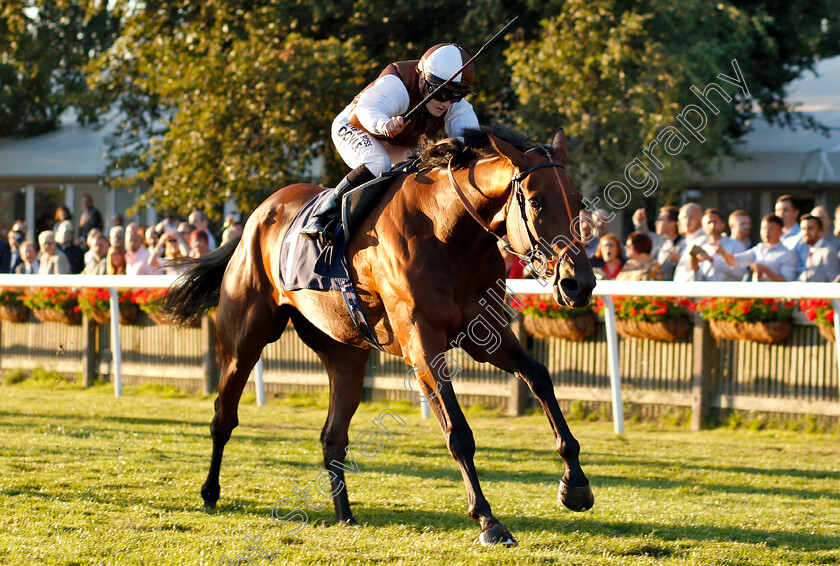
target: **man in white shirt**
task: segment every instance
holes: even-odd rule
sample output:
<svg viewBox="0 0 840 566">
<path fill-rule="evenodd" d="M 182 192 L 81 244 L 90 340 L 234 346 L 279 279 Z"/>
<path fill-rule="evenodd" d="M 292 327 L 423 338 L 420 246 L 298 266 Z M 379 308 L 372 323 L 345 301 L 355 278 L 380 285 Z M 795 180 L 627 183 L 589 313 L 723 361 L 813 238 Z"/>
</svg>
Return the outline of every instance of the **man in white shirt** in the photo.
<svg viewBox="0 0 840 566">
<path fill-rule="evenodd" d="M 780 242 L 793 252 L 798 256 L 797 271 L 797 276 L 804 269 L 805 263 L 808 253 L 808 247 L 801 239 L 801 231 L 799 223 L 799 207 L 791 195 L 782 195 L 776 200 L 775 207 L 775 213 L 782 221 L 784 226 Z"/>
<path fill-rule="evenodd" d="M 140 226 L 136 223 L 131 223 L 127 226 L 126 233 L 126 275 L 149 275 L 155 273 L 155 269 L 149 263 L 150 254 L 148 249 L 143 245 L 144 241 L 144 233 Z"/>
<path fill-rule="evenodd" d="M 433 135 L 444 127 L 447 137 L 460 137 L 465 129 L 479 127 L 478 120 L 472 107 L 464 98 L 471 92 L 475 70 L 473 63 L 458 72 L 470 58 L 466 51 L 454 44 L 438 44 L 429 49 L 420 60 L 395 62 L 387 66 L 376 80 L 365 88 L 335 119 L 332 125 L 332 139 L 341 157 L 353 170 L 336 186 L 330 198 L 324 201 L 313 218 L 300 232 L 303 237 L 331 244 L 334 231 L 330 227 L 337 215 L 342 195 L 389 170 L 393 162 L 400 162 L 415 148 L 421 135 Z M 427 102 L 423 110 L 405 122 L 402 115 L 421 102 L 438 87 L 454 75 L 454 80 Z"/>
<path fill-rule="evenodd" d="M 689 250 L 689 264 L 694 273 L 694 281 L 740 281 L 746 273 L 746 268 L 729 266 L 716 251 L 718 247 L 733 255 L 745 251 L 745 246 L 739 241 L 730 238 L 723 233 L 725 226 L 720 212 L 716 209 L 707 209 L 704 213 L 702 221 L 703 230 L 707 237 L 707 241 L 693 249 L 697 251 Z"/>
<path fill-rule="evenodd" d="M 730 267 L 742 267 L 749 266 L 752 274 L 752 280 L 791 281 L 796 278 L 797 255 L 780 242 L 783 228 L 783 221 L 777 216 L 773 214 L 767 214 L 762 220 L 760 233 L 762 242 L 750 249 L 734 255 L 727 252 L 719 246 L 715 250 Z"/>
<path fill-rule="evenodd" d="M 730 231 L 730 238 L 738 241 L 742 243 L 745 250 L 752 247 L 752 243 L 750 239 L 751 225 L 751 218 L 746 211 L 739 209 L 730 213 L 728 220 Z"/>
<path fill-rule="evenodd" d="M 689 252 L 695 244 L 699 246 L 706 242 L 707 237 L 702 228 L 702 222 L 703 210 L 697 203 L 687 203 L 680 208 L 678 219 L 679 232 L 684 236 L 685 244 L 674 272 L 673 281 L 690 281 L 694 280 L 694 271 L 690 265 L 691 258 Z"/>
<path fill-rule="evenodd" d="M 807 215 L 801 219 L 800 224 L 803 242 L 809 247 L 809 252 L 804 269 L 800 275 L 798 280 L 813 282 L 832 282 L 840 272 L 837 249 L 827 244 L 823 236 L 823 226 L 821 221 L 817 216 Z"/>
</svg>

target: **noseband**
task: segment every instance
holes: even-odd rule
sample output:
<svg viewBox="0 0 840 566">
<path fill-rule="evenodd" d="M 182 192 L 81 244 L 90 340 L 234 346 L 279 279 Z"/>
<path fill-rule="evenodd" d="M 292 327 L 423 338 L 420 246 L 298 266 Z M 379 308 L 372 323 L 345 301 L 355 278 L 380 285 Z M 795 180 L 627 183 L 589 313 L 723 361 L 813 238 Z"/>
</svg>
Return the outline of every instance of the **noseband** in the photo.
<svg viewBox="0 0 840 566">
<path fill-rule="evenodd" d="M 545 267 L 551 266 L 551 271 L 546 271 L 543 275 L 550 276 L 554 271 L 557 261 L 571 263 L 567 256 L 570 249 L 576 244 L 580 243 L 573 230 L 573 239 L 570 244 L 558 251 L 555 257 L 551 259 L 547 258 L 540 246 L 539 240 L 532 231 L 525 210 L 526 202 L 523 183 L 528 176 L 536 170 L 547 167 L 552 167 L 563 195 L 569 221 L 573 222 L 568 196 L 556 168 L 566 168 L 562 163 L 551 161 L 550 153 L 543 148 L 541 148 L 547 158 L 547 162 L 538 164 L 520 172 L 516 169 L 509 185 L 511 191 L 504 209 L 506 219 L 513 199 L 515 198 L 525 230 L 528 236 L 531 248 L 526 254 L 518 254 L 509 243 L 504 241 L 502 237 L 495 233 L 468 200 L 459 186 L 452 173 L 452 158 L 450 158 L 447 170 L 450 183 L 469 214 L 481 225 L 484 230 L 498 239 L 502 243 L 505 250 L 515 256 L 529 263 L 537 263 Z"/>
</svg>

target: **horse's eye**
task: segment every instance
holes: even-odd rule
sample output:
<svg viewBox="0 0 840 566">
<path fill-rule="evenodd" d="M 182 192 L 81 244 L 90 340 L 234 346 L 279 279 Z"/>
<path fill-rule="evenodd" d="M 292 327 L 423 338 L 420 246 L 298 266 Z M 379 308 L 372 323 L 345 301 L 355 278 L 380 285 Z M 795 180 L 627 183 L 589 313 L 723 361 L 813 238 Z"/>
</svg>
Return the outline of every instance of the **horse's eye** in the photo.
<svg viewBox="0 0 840 566">
<path fill-rule="evenodd" d="M 533 212 L 538 212 L 542 209 L 542 205 L 541 200 L 537 197 L 531 197 L 533 198 L 529 199 L 529 203 L 530 207 L 535 211 Z"/>
</svg>

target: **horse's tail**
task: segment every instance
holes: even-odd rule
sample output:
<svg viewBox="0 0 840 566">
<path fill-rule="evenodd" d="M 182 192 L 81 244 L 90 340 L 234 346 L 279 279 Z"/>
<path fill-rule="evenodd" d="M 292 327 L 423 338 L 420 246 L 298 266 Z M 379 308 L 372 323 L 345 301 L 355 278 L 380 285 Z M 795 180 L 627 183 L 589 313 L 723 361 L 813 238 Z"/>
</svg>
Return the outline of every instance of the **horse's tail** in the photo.
<svg viewBox="0 0 840 566">
<path fill-rule="evenodd" d="M 188 267 L 187 271 L 172 284 L 165 297 L 160 310 L 172 322 L 179 325 L 190 325 L 198 322 L 207 310 L 218 305 L 222 280 L 227 266 L 241 238 L 239 236 L 206 255 L 199 258 L 188 258 L 179 263 Z"/>
</svg>

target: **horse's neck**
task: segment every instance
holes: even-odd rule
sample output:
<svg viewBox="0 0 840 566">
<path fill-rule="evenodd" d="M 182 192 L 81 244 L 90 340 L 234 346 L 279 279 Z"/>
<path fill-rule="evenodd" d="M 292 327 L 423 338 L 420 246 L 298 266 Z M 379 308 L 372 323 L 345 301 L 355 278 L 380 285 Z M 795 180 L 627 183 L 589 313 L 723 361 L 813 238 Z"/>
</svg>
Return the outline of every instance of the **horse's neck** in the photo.
<svg viewBox="0 0 840 566">
<path fill-rule="evenodd" d="M 508 188 L 511 176 L 511 170 L 488 160 L 483 160 L 467 168 L 451 172 L 465 198 L 478 214 L 493 231 L 497 232 L 504 221 L 504 211 L 509 193 Z M 444 224 L 451 227 L 453 231 L 463 227 L 469 232 L 476 230 L 485 231 L 469 212 L 452 185 L 446 170 L 438 170 L 434 189 L 436 196 L 435 200 L 438 209 L 434 217 L 437 223 Z"/>
</svg>

